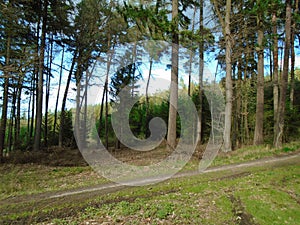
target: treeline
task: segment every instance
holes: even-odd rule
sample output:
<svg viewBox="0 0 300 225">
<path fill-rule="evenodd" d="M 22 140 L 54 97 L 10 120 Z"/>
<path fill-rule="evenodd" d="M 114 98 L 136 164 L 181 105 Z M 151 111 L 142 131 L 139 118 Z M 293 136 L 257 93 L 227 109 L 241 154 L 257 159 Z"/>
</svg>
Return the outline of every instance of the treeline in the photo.
<svg viewBox="0 0 300 225">
<path fill-rule="evenodd" d="M 247 104 L 247 111 L 242 107 L 240 113 L 237 104 L 234 104 L 233 109 L 234 114 L 233 117 L 232 142 L 232 148 L 236 149 L 245 145 L 252 145 L 254 136 L 255 125 L 256 103 L 255 101 L 256 89 L 252 87 L 255 84 L 249 84 L 241 89 L 241 93 L 242 105 Z M 165 91 L 150 97 L 149 103 L 146 102 L 145 96 L 140 96 L 130 113 L 130 128 L 135 136 L 142 139 L 149 137 L 149 121 L 156 117 L 162 118 L 167 125 L 168 121 L 169 101 L 162 100 L 162 96 L 169 96 L 169 92 Z M 299 113 L 300 107 L 300 81 L 297 79 L 295 83 L 295 107 L 291 108 L 287 107 L 287 111 L 285 117 L 285 127 L 283 139 L 284 142 L 289 142 L 299 140 L 300 129 L 300 117 Z M 264 119 L 264 143 L 271 145 L 273 144 L 274 111 L 273 108 L 273 86 L 271 80 L 266 80 L 265 90 Z M 98 119 L 95 127 L 100 128 L 100 136 L 102 143 L 110 148 L 114 148 L 118 147 L 118 142 L 111 124 L 111 113 L 108 113 L 108 130 L 106 135 L 105 128 L 105 118 L 103 117 L 100 122 Z M 203 95 L 202 110 L 202 122 L 201 143 L 206 143 L 211 135 L 211 123 L 210 106 L 204 93 Z M 200 90 L 196 89 L 192 91 L 191 97 L 197 109 L 200 110 L 199 91 Z M 100 105 L 92 107 L 88 109 L 94 113 L 95 117 L 90 119 L 94 119 L 99 118 Z M 181 129 L 180 122 L 180 117 L 177 117 L 176 136 L 179 139 L 181 132 L 185 131 Z M 180 91 L 185 91 L 187 94 L 188 88 L 187 86 Z M 196 138 L 191 136 L 189 141 L 193 142 Z M 221 82 L 221 87 L 223 84 L 223 91 L 225 88 L 224 83 Z M 234 83 L 235 88 L 237 84 L 237 80 L 236 79 Z M 93 132 L 94 137 L 99 133 Z M 300 71 L 298 69 L 296 73 L 300 75 Z M 179 98 L 179 102 L 185 100 L 180 98 Z M 190 126 L 193 127 L 192 119 Z M 111 112 L 111 108 L 109 105 L 109 111 Z M 291 105 L 290 104 L 289 100 L 287 106 Z"/>
<path fill-rule="evenodd" d="M 262 144 L 268 142 L 277 147 L 296 136 L 299 131 L 299 71 L 295 67 L 296 60 L 300 26 L 299 0 L 234 1 L 230 0 L 195 0 L 117 2 L 113 1 L 89 0 L 74 1 L 70 0 L 0 0 L 0 78 L 2 86 L 0 137 L 0 161 L 8 150 L 27 149 L 37 151 L 52 145 L 64 146 L 72 143 L 71 125 L 72 113 L 78 115 L 80 111 L 72 112 L 66 108 L 71 91 L 77 93 L 76 103 L 84 93 L 83 81 L 89 79 L 89 70 L 99 58 L 106 59 L 109 68 L 109 53 L 114 51 L 117 44 L 137 42 L 144 40 L 162 40 L 186 47 L 199 58 L 199 87 L 192 90 L 189 83 L 187 91 L 198 104 L 201 131 L 199 135 L 205 142 L 205 134 L 209 128 L 205 120 L 208 110 L 203 91 L 204 63 L 210 59 L 205 56 L 214 56 L 218 63 L 216 75 L 225 77 L 219 82 L 226 96 L 226 105 L 224 143 L 224 150 L 228 151 L 246 144 Z M 168 125 L 167 143 L 171 146 L 175 147 L 177 134 L 176 130 L 178 118 L 174 108 L 162 102 L 157 111 L 162 114 Z M 105 106 L 98 117 L 99 133 L 103 135 L 105 126 L 101 126 L 109 116 L 109 88 L 111 79 L 107 74 L 102 76 L 104 97 L 101 106 Z M 172 79 L 178 87 L 178 60 L 177 47 L 173 44 L 172 55 L 172 62 L 170 66 Z M 146 124 L 141 126 L 132 125 L 137 136 L 147 137 Z M 143 104 L 137 110 L 137 114 L 156 115 L 154 104 L 145 112 Z M 169 93 L 171 97 L 176 95 L 178 88 L 175 84 Z M 49 101 L 55 101 L 55 109 L 49 109 Z M 161 56 L 153 56 L 150 64 L 154 61 L 159 62 Z"/>
</svg>

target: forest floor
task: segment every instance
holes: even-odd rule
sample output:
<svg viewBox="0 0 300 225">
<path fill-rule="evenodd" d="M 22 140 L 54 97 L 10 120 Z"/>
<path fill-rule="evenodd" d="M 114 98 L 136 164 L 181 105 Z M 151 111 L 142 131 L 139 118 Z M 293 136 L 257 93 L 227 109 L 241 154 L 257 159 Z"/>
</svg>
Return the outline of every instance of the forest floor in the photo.
<svg viewBox="0 0 300 225">
<path fill-rule="evenodd" d="M 168 180 L 158 184 L 141 187 L 130 187 L 112 183 L 101 177 L 87 166 L 63 166 L 28 164 L 6 164 L 0 167 L 1 176 L 0 193 L 0 224 L 130 224 L 134 223 L 139 224 L 296 224 L 300 219 L 300 156 L 299 143 L 292 146 L 286 146 L 279 150 L 262 147 L 257 150 L 253 147 L 228 154 L 220 154 L 212 166 L 203 173 L 199 173 L 195 168 L 196 163 L 190 163 L 184 170 Z M 256 151 L 261 153 L 255 155 Z"/>
</svg>

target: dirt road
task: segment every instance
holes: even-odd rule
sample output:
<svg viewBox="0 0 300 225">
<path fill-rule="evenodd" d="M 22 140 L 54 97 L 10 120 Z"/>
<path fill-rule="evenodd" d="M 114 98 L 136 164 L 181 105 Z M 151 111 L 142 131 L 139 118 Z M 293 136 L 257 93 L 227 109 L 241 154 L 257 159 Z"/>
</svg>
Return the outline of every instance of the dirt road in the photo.
<svg viewBox="0 0 300 225">
<path fill-rule="evenodd" d="M 1 208 L 0 213 L 0 224 L 27 224 L 43 221 L 51 218 L 71 216 L 74 211 L 83 210 L 82 206 L 78 206 L 74 207 L 74 203 L 78 202 L 79 203 L 86 202 L 90 199 L 94 199 L 96 197 L 121 190 L 130 187 L 114 183 L 105 184 L 65 191 L 45 193 L 32 195 L 12 197 L 0 201 Z M 274 167 L 283 166 L 289 164 L 300 164 L 300 151 L 298 151 L 288 155 L 266 158 L 248 162 L 209 168 L 201 173 L 206 174 L 224 171 L 228 171 L 227 176 L 233 176 L 245 172 L 251 168 L 268 167 Z M 172 179 L 183 177 L 196 176 L 202 176 L 198 171 L 190 171 L 186 172 L 182 172 L 175 175 Z M 139 184 L 147 183 L 161 178 L 159 177 L 154 177 L 143 180 L 139 180 Z M 13 215 L 16 215 L 16 220 L 7 219 Z M 48 210 L 51 209 L 55 209 L 63 205 L 62 210 Z M 110 203 L 105 201 L 100 204 Z M 117 199 L 114 201 L 120 201 L 123 199 Z M 17 215 L 22 215 L 21 218 Z"/>
</svg>

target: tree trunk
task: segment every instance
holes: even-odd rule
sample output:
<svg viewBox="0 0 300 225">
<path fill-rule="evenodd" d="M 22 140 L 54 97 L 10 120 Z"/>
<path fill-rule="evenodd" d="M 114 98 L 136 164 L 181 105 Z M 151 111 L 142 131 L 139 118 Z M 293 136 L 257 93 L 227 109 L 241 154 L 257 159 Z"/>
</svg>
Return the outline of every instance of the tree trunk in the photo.
<svg viewBox="0 0 300 225">
<path fill-rule="evenodd" d="M 269 57 L 270 69 L 270 81 L 273 81 L 273 67 L 274 69 L 273 65 L 273 61 L 272 50 L 272 46 L 270 46 L 269 49 L 269 55 L 270 53 Z"/>
<path fill-rule="evenodd" d="M 19 76 L 17 88 L 17 94 L 16 111 L 16 120 L 15 125 L 14 136 L 15 144 L 14 142 L 15 149 L 18 149 L 20 146 L 20 140 L 21 118 L 21 103 L 22 91 L 23 87 L 22 85 L 24 77 L 24 74 L 22 74 Z"/>
<path fill-rule="evenodd" d="M 47 16 L 48 0 L 45 0 L 44 2 L 43 15 L 41 41 L 40 51 L 39 62 L 38 81 L 37 94 L 37 102 L 36 119 L 35 128 L 34 145 L 33 147 L 34 151 L 39 151 L 41 146 L 41 129 L 42 123 L 43 95 L 43 84 L 44 64 L 44 60 L 46 44 L 46 38 L 47 20 Z"/>
<path fill-rule="evenodd" d="M 81 60 L 79 55 L 79 59 L 77 63 L 77 69 L 75 73 L 76 87 L 76 102 L 75 119 L 75 123 L 74 130 L 76 137 L 77 135 L 78 141 L 77 139 L 77 144 L 79 148 L 83 148 L 84 146 L 84 139 L 82 131 L 82 125 L 80 116 L 81 114 L 81 108 L 82 106 L 80 105 L 81 89 L 81 85 L 82 71 L 80 67 L 81 63 L 80 64 Z"/>
<path fill-rule="evenodd" d="M 30 137 L 30 126 L 31 120 L 32 120 L 30 116 L 32 100 L 32 93 L 30 93 L 29 98 L 27 112 L 27 144 L 29 143 Z M 31 82 L 31 87 L 32 85 L 32 80 Z"/>
<path fill-rule="evenodd" d="M 113 56 L 113 50 L 110 54 L 110 56 L 107 56 L 107 69 L 105 77 L 105 81 L 103 90 L 103 94 L 101 103 L 99 123 L 98 132 L 99 138 L 99 142 L 100 140 L 101 124 L 103 116 L 104 102 L 104 100 L 107 94 L 106 92 L 108 91 L 108 83 L 110 70 L 112 58 Z M 106 145 L 106 149 L 108 149 L 108 134 L 106 133 L 106 129 L 107 123 L 106 125 L 107 118 L 106 118 L 108 115 L 108 111 L 107 114 L 105 117 L 105 129 Z M 109 35 L 108 42 L 108 49 L 110 49 L 111 45 L 111 40 Z M 107 108 L 106 111 L 108 110 Z M 114 46 L 113 47 L 114 49 Z M 107 102 L 107 99 L 106 100 Z"/>
<path fill-rule="evenodd" d="M 194 52 L 193 49 L 190 49 L 189 62 L 189 66 L 188 83 L 188 96 L 191 96 L 191 83 L 192 69 L 192 65 Z M 197 8 L 198 7 L 194 6 L 194 9 L 192 21 L 192 30 L 191 28 L 192 33 L 194 33 L 195 21 L 195 19 Z M 193 42 L 192 39 L 191 41 Z M 201 34 L 201 31 L 200 32 Z"/>
<path fill-rule="evenodd" d="M 231 4 L 231 0 L 227 0 L 226 3 L 225 27 L 225 33 L 226 51 L 225 56 L 226 54 L 226 86 L 225 84 L 226 92 L 226 98 L 225 113 L 225 117 L 224 138 L 224 150 L 225 152 L 232 151 L 231 134 L 232 118 L 232 101 L 233 97 L 232 76 L 232 69 L 231 54 L 232 46 L 231 39 L 230 24 Z"/>
<path fill-rule="evenodd" d="M 242 107 L 243 112 L 242 114 L 243 134 L 242 140 L 243 144 L 249 144 L 250 140 L 249 130 L 248 121 L 248 104 L 249 96 L 248 98 L 249 92 L 250 80 L 248 74 L 248 68 L 246 67 L 244 67 L 244 74 L 243 89 L 241 94 L 242 100 Z M 250 60 L 250 51 L 251 51 L 249 46 L 247 46 L 246 53 L 246 61 L 245 65 L 249 65 L 248 64 Z"/>
<path fill-rule="evenodd" d="M 173 24 L 172 49 L 172 60 L 171 77 L 170 98 L 169 111 L 168 126 L 167 143 L 171 150 L 174 150 L 176 145 L 176 132 L 177 128 L 176 124 L 177 114 L 178 90 L 178 63 L 179 59 L 178 54 L 179 49 L 178 43 L 179 45 L 178 28 L 178 0 L 173 0 L 172 3 L 172 20 Z"/>
<path fill-rule="evenodd" d="M 57 118 L 58 104 L 60 95 L 61 85 L 63 69 L 64 56 L 65 50 L 64 46 L 63 45 L 62 54 L 60 69 L 60 73 L 59 78 L 58 89 L 56 99 L 55 109 L 54 116 L 53 135 L 54 133 L 55 135 L 57 123 Z"/>
<path fill-rule="evenodd" d="M 64 130 L 65 116 L 65 109 L 68 93 L 71 80 L 75 64 L 77 56 L 77 50 L 75 50 L 72 62 L 69 73 L 67 80 L 66 87 L 64 92 L 64 96 L 63 97 L 61 111 L 60 122 L 59 139 L 59 147 L 63 147 L 63 134 Z"/>
<path fill-rule="evenodd" d="M 294 102 L 295 84 L 295 46 L 294 46 L 296 27 L 296 23 L 295 19 L 292 19 L 291 36 L 291 73 L 290 90 L 290 108 L 293 109 L 294 107 Z M 295 8 L 294 13 L 296 15 L 298 14 L 298 10 L 299 0 L 296 0 L 295 4 Z"/>
<path fill-rule="evenodd" d="M 149 137 L 150 133 L 149 132 L 148 125 L 150 120 L 149 115 L 149 108 L 150 104 L 149 99 L 149 88 L 150 82 L 152 71 L 153 64 L 153 60 L 151 58 L 150 63 L 150 65 L 148 77 L 147 81 L 146 90 L 146 118 L 144 126 L 145 130 L 145 136 L 146 138 Z"/>
<path fill-rule="evenodd" d="M 289 67 L 289 58 L 291 39 L 291 0 L 286 0 L 286 12 L 285 33 L 285 42 L 284 57 L 284 61 L 280 89 L 280 93 L 279 106 L 278 113 L 276 121 L 276 128 L 274 137 L 274 145 L 277 149 L 278 148 L 282 146 L 284 129 L 285 113 L 286 94 L 287 90 L 287 86 Z"/>
<path fill-rule="evenodd" d="M 276 129 L 276 120 L 278 112 L 279 91 L 278 74 L 278 45 L 277 26 L 277 13 L 278 12 L 274 11 L 272 17 L 272 24 L 273 42 L 273 46 L 274 50 L 273 55 L 273 96 L 274 124 L 274 132 Z"/>
<path fill-rule="evenodd" d="M 108 78 L 106 83 L 105 90 L 105 99 L 106 97 L 105 102 L 105 141 L 107 151 L 108 149 Z"/>
<path fill-rule="evenodd" d="M 8 130 L 8 152 L 11 152 L 13 148 L 13 130 L 15 117 L 16 109 L 17 92 L 16 88 L 14 88 L 12 98 L 12 105 L 10 115 L 9 125 Z"/>
<path fill-rule="evenodd" d="M 50 40 L 50 48 L 48 52 L 47 67 L 46 87 L 45 110 L 45 114 L 44 137 L 44 145 L 47 149 L 48 145 L 48 136 L 49 138 L 48 129 L 48 117 L 49 101 L 50 93 L 51 75 L 52 65 L 53 59 L 52 61 L 53 53 L 53 33 Z"/>
<path fill-rule="evenodd" d="M 87 135 L 88 123 L 87 125 L 88 117 L 88 91 L 89 77 L 89 73 L 90 72 L 86 71 L 85 83 L 84 102 L 84 113 L 83 124 L 83 128 L 84 146 L 82 147 L 86 148 L 87 146 Z"/>
<path fill-rule="evenodd" d="M 103 88 L 102 102 L 101 100 L 100 111 L 99 119 L 98 134 L 99 138 L 98 140 L 98 144 L 100 144 L 101 139 L 100 141 L 101 128 L 101 124 L 103 117 L 104 102 L 105 98 L 106 90 L 106 81 Z"/>
<path fill-rule="evenodd" d="M 32 97 L 31 114 L 31 120 L 30 127 L 29 138 L 30 144 L 32 144 L 32 140 L 34 133 L 34 126 L 36 105 L 36 88 L 35 90 L 36 84 L 36 80 L 37 79 L 33 78 L 32 83 L 31 90 L 32 88 Z M 33 75 L 36 76 L 36 74 Z"/>
<path fill-rule="evenodd" d="M 253 144 L 255 145 L 259 145 L 263 144 L 264 140 L 263 136 L 263 132 L 264 110 L 264 51 L 263 42 L 264 34 L 262 24 L 261 16 L 259 14 L 258 19 L 258 45 L 257 49 L 258 59 L 257 71 L 258 69 L 257 80 L 257 87 L 256 108 L 256 119 L 255 126 L 254 139 Z"/>
<path fill-rule="evenodd" d="M 237 66 L 238 68 L 236 86 L 235 85 L 236 93 L 236 102 L 235 113 L 234 117 L 235 117 L 234 121 L 234 125 L 235 129 L 234 128 L 235 136 L 235 141 L 233 144 L 233 149 L 238 148 L 241 146 L 241 134 L 242 130 L 241 123 L 241 116 L 242 98 L 242 90 L 241 92 L 242 86 L 242 57 L 239 57 Z"/>
<path fill-rule="evenodd" d="M 198 121 L 197 127 L 198 131 L 198 145 L 201 145 L 202 141 L 202 122 L 203 102 L 203 83 L 204 63 L 204 41 L 203 38 L 199 44 L 199 98 Z M 203 34 L 204 32 L 204 17 L 203 19 L 204 11 L 203 10 L 204 6 L 204 0 L 200 0 L 200 12 L 199 16 L 200 22 L 200 34 Z"/>
<path fill-rule="evenodd" d="M 5 137 L 7 121 L 7 110 L 8 106 L 9 86 L 9 72 L 6 68 L 4 71 L 4 84 L 3 97 L 2 112 L 0 128 L 0 164 L 3 160 L 3 153 L 5 146 Z M 10 62 L 11 46 L 11 39 L 10 35 L 7 39 L 6 46 L 6 54 L 5 65 L 8 66 L 9 66 Z"/>
<path fill-rule="evenodd" d="M 222 32 L 225 38 L 225 45 L 226 43 L 225 52 L 226 74 L 225 85 L 226 97 L 225 114 L 225 118 L 224 133 L 223 137 L 224 141 L 224 147 L 223 151 L 225 152 L 232 151 L 231 133 L 232 121 L 232 106 L 233 96 L 232 73 L 232 61 L 231 56 L 232 46 L 231 37 L 230 24 L 231 4 L 231 0 L 226 0 L 226 6 L 225 19 L 224 21 L 223 16 L 221 13 L 219 9 L 219 4 L 217 0 L 213 1 L 215 11 L 216 11 L 217 15 L 222 26 Z"/>
<path fill-rule="evenodd" d="M 40 46 L 39 47 L 40 33 L 41 27 L 40 29 L 41 18 L 41 14 L 40 16 L 39 14 L 38 19 L 36 26 L 36 38 L 35 43 L 36 47 L 35 51 L 37 56 L 35 58 L 34 63 L 35 61 L 34 67 L 32 83 L 31 92 L 32 90 L 32 108 L 31 115 L 30 134 L 30 143 L 33 147 L 34 132 L 35 126 L 35 121 L 37 104 L 36 101 L 37 99 L 38 85 L 37 83 L 39 75 L 39 56 L 38 58 Z"/>
</svg>

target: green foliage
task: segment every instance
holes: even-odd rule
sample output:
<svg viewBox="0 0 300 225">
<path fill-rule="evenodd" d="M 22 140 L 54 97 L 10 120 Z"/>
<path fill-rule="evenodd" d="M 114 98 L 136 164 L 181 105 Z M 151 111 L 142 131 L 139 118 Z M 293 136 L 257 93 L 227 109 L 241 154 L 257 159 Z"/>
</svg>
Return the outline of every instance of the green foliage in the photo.
<svg viewBox="0 0 300 225">
<path fill-rule="evenodd" d="M 112 95 L 111 103 L 118 103 L 119 99 L 118 95 L 121 91 L 125 91 L 128 92 L 124 96 L 128 98 L 136 96 L 135 89 L 137 88 L 136 84 L 139 79 L 141 79 L 142 75 L 139 69 L 140 63 L 134 63 L 123 67 L 115 73 L 111 79 L 110 88 L 110 95 Z"/>
<path fill-rule="evenodd" d="M 62 134 L 63 134 L 64 145 L 67 147 L 76 147 L 76 143 L 73 131 L 73 119 L 72 110 L 68 110 L 66 111 L 65 112 L 65 116 L 63 130 Z M 60 127 L 57 128 L 60 129 Z"/>
</svg>

